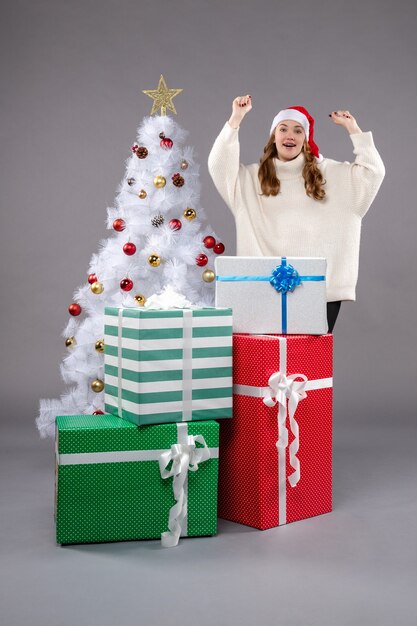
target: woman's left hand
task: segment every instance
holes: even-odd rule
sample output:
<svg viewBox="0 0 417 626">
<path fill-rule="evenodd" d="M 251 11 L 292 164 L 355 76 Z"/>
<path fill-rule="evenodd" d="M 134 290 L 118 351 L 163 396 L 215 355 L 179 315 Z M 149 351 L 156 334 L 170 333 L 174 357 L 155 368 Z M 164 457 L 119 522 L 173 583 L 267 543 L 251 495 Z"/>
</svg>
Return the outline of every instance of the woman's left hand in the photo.
<svg viewBox="0 0 417 626">
<path fill-rule="evenodd" d="M 349 111 L 341 110 L 331 112 L 329 115 L 334 123 L 338 125 L 342 126 L 350 133 L 348 134 L 360 133 L 362 132 L 358 125 L 356 120 L 352 114 Z"/>
</svg>

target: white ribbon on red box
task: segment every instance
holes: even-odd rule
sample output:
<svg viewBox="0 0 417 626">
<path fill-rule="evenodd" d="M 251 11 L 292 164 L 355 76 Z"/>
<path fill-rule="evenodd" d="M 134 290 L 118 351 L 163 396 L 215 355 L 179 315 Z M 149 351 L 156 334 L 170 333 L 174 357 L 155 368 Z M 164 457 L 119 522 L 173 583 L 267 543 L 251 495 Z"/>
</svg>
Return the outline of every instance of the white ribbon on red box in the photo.
<svg viewBox="0 0 417 626">
<path fill-rule="evenodd" d="M 278 480 L 279 525 L 286 524 L 286 450 L 288 446 L 288 440 L 287 415 L 289 418 L 290 428 L 294 438 L 289 448 L 290 463 L 295 471 L 287 477 L 292 488 L 297 485 L 301 477 L 301 471 L 300 462 L 297 456 L 300 443 L 299 425 L 295 418 L 295 415 L 299 402 L 307 397 L 307 391 L 333 387 L 333 377 L 310 380 L 303 374 L 287 374 L 287 339 L 283 337 L 277 337 L 280 347 L 279 370 L 271 375 L 268 381 L 268 387 L 234 384 L 233 389 L 234 394 L 262 398 L 265 406 L 272 407 L 278 404 L 278 413 L 277 417 L 279 438 L 276 444 L 278 452 Z"/>
</svg>

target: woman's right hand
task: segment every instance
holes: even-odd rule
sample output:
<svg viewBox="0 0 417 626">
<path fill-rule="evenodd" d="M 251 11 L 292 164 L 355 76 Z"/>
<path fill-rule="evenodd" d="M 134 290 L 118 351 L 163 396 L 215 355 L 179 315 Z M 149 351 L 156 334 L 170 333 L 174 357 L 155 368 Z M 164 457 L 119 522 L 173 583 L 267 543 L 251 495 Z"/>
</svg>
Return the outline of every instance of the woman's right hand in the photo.
<svg viewBox="0 0 417 626">
<path fill-rule="evenodd" d="M 245 116 L 252 108 L 252 99 L 250 95 L 236 97 L 233 101 L 232 106 L 232 114 L 229 120 L 230 127 L 237 129 Z"/>
</svg>

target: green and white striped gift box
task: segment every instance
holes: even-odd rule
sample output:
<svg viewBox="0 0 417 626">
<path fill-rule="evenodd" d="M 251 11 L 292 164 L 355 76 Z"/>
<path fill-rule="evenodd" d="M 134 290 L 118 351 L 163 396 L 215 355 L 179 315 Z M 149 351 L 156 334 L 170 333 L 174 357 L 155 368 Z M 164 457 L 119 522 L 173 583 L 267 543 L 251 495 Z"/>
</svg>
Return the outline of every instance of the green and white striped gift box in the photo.
<svg viewBox="0 0 417 626">
<path fill-rule="evenodd" d="M 197 420 L 207 420 L 232 417 L 232 312 L 230 308 L 200 308 L 159 310 L 143 309 L 124 309 L 105 307 L 105 410 L 138 425 Z"/>
</svg>

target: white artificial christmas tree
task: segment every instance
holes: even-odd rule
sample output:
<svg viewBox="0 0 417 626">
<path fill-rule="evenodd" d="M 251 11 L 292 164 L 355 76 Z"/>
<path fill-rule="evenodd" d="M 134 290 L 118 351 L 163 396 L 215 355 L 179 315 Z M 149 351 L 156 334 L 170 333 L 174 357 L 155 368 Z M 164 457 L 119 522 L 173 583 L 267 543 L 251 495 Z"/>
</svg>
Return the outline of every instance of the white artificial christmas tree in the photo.
<svg viewBox="0 0 417 626">
<path fill-rule="evenodd" d="M 112 234 L 100 243 L 100 251 L 91 257 L 88 281 L 74 293 L 74 302 L 69 306 L 70 319 L 63 333 L 68 352 L 61 365 L 63 381 L 71 387 L 59 400 L 41 400 L 37 425 L 42 437 L 54 436 L 56 415 L 103 413 L 104 403 L 104 306 L 123 307 L 144 306 L 149 298 L 167 286 L 182 294 L 194 305 L 214 306 L 214 255 L 224 252 L 224 246 L 206 226 L 203 232 L 204 211 L 200 205 L 199 169 L 192 148 L 184 145 L 186 134 L 171 117 L 166 115 L 166 108 L 176 113 L 172 98 L 182 90 L 168 89 L 162 76 L 157 90 L 144 92 L 155 100 L 150 117 L 145 118 L 138 129 L 137 142 L 132 147 L 132 156 L 126 161 L 126 172 L 118 191 L 113 208 L 108 208 L 107 225 Z M 151 116 L 160 107 L 162 115 Z"/>
</svg>

